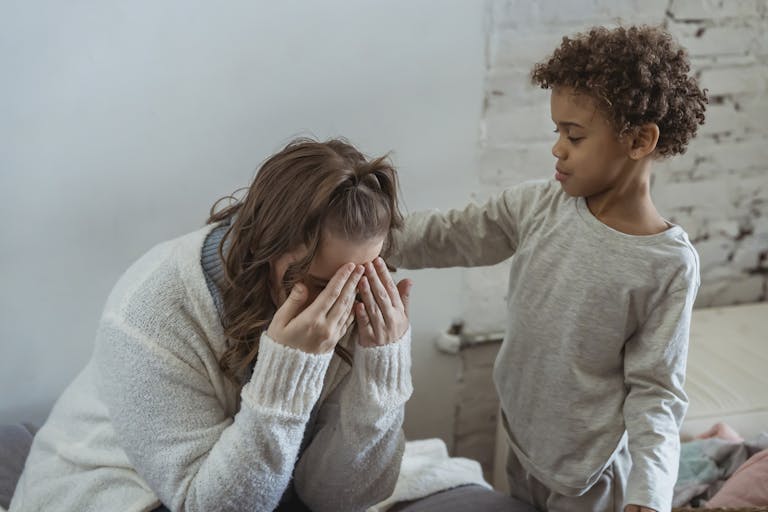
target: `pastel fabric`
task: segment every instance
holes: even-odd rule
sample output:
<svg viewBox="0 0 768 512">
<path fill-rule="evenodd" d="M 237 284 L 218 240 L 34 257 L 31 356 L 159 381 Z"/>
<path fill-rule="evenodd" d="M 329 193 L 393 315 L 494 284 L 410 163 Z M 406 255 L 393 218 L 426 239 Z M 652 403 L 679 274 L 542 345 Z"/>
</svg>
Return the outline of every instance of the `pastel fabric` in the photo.
<svg viewBox="0 0 768 512">
<path fill-rule="evenodd" d="M 714 497 L 707 503 L 708 507 L 762 506 L 768 506 L 768 448 L 754 455 L 737 470 Z"/>
</svg>

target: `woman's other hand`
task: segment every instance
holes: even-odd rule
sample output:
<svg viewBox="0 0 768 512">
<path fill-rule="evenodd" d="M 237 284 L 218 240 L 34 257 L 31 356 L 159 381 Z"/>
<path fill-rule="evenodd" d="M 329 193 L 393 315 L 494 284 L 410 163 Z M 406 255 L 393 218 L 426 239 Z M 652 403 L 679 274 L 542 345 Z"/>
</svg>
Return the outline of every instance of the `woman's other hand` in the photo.
<svg viewBox="0 0 768 512">
<path fill-rule="evenodd" d="M 354 312 L 357 322 L 359 337 L 359 345 L 369 347 L 392 343 L 400 339 L 406 332 L 409 326 L 408 312 L 409 296 L 412 283 L 409 279 L 401 280 L 396 286 L 382 258 L 376 258 L 375 262 L 365 264 L 365 274 L 360 280 L 358 288 L 362 301 L 355 304 Z"/>
<path fill-rule="evenodd" d="M 288 297 L 275 314 L 266 334 L 277 342 L 310 353 L 326 353 L 331 351 L 346 332 L 354 320 L 353 307 L 358 283 L 365 270 L 363 266 L 347 263 L 338 270 L 328 284 L 312 303 L 304 309 L 303 308 L 308 296 L 308 289 L 304 284 L 298 283 L 294 285 Z"/>
</svg>

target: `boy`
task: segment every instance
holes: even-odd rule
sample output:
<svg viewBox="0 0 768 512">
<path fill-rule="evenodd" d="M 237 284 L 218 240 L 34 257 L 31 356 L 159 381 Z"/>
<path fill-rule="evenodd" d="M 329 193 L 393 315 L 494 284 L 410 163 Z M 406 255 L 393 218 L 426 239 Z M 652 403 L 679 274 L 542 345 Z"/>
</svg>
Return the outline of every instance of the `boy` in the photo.
<svg viewBox="0 0 768 512">
<path fill-rule="evenodd" d="M 658 213 L 650 197 L 651 168 L 655 160 L 683 152 L 704 118 L 706 95 L 690 76 L 686 53 L 661 28 L 631 27 L 610 30 L 600 27 L 564 40 L 551 57 L 533 68 L 532 82 L 551 90 L 551 112 L 558 136 L 551 153 L 557 158 L 555 180 L 523 183 L 484 203 L 445 213 L 425 212 L 411 216 L 395 241 L 398 252 L 388 261 L 407 268 L 490 265 L 511 257 L 506 335 L 492 372 L 502 406 L 502 420 L 509 442 L 508 476 L 512 494 L 544 510 L 575 511 L 669 511 L 678 467 L 679 429 L 688 403 L 683 388 L 691 309 L 699 286 L 699 259 L 683 228 L 669 223 Z"/>
</svg>

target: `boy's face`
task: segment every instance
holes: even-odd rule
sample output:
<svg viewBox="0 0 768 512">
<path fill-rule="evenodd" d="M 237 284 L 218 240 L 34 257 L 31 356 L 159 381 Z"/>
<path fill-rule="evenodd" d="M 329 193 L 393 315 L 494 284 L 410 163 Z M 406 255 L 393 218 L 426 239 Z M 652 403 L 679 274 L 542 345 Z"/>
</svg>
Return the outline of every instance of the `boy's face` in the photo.
<svg viewBox="0 0 768 512">
<path fill-rule="evenodd" d="M 607 191 L 618 185 L 631 161 L 628 156 L 628 148 L 616 135 L 615 131 L 608 119 L 598 110 L 596 102 L 592 98 L 569 87 L 554 87 L 551 94 L 551 113 L 558 138 L 551 151 L 557 159 L 555 177 L 569 196 L 590 197 Z"/>
</svg>

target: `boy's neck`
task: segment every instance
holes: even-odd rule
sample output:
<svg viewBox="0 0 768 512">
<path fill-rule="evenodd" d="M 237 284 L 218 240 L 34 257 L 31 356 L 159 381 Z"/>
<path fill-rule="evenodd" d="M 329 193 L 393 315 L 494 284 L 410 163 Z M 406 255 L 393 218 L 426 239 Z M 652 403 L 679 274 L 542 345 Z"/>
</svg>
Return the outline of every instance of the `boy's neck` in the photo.
<svg viewBox="0 0 768 512">
<path fill-rule="evenodd" d="M 585 198 L 588 208 L 595 217 L 608 226 L 618 231 L 631 235 L 653 235 L 664 231 L 671 226 L 658 212 L 651 198 L 650 191 L 651 159 L 645 159 L 627 168 L 623 179 L 610 188 L 598 194 Z"/>
</svg>

